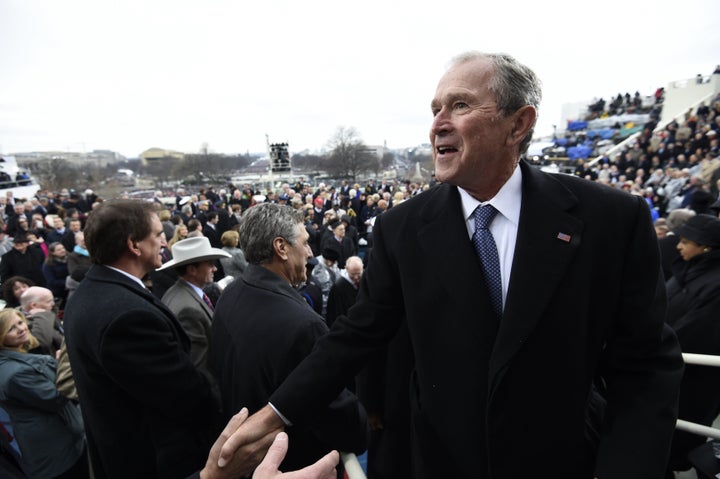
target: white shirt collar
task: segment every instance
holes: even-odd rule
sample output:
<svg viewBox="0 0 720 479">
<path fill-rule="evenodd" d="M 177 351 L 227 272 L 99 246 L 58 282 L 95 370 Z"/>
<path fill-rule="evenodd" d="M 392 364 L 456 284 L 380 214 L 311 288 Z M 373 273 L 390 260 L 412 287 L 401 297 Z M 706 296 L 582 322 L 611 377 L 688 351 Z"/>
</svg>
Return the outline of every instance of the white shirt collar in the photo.
<svg viewBox="0 0 720 479">
<path fill-rule="evenodd" d="M 184 280 L 196 293 L 202 300 L 204 296 L 204 291 L 200 288 L 186 280 Z"/>
<path fill-rule="evenodd" d="M 518 164 L 511 176 L 501 188 L 495 196 L 486 202 L 481 202 L 471 196 L 467 191 L 462 188 L 458 187 L 460 193 L 464 217 L 467 221 L 471 218 L 478 205 L 490 204 L 497 209 L 499 213 L 513 223 L 517 229 L 519 222 L 522 194 L 522 176 L 521 169 Z"/>
<path fill-rule="evenodd" d="M 147 289 L 143 283 L 142 280 L 131 274 L 125 271 L 118 268 L 106 265 L 107 267 L 124 275 L 140 285 L 143 289 Z"/>
</svg>

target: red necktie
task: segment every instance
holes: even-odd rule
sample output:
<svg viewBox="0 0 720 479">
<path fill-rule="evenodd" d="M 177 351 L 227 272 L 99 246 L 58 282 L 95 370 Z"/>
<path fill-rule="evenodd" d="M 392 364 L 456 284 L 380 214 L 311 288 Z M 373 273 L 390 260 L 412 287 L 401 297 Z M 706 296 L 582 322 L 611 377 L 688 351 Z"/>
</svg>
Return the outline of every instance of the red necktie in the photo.
<svg viewBox="0 0 720 479">
<path fill-rule="evenodd" d="M 209 297 L 204 293 L 203 294 L 203 300 L 211 310 L 212 311 L 214 311 L 214 307 Z"/>
</svg>

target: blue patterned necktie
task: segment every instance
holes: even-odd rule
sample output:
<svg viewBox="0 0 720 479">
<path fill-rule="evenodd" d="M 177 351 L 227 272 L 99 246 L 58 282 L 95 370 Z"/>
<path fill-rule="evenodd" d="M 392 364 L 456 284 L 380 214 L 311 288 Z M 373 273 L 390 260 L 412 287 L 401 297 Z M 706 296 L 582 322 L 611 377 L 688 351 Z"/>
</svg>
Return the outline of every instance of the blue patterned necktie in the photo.
<svg viewBox="0 0 720 479">
<path fill-rule="evenodd" d="M 492 307 L 495 312 L 498 319 L 502 317 L 502 289 L 501 276 L 498 252 L 493 236 L 488 228 L 498 212 L 492 205 L 477 206 L 474 212 L 475 230 L 472 238 L 473 244 L 480 259 L 482 266 L 486 284 L 490 298 Z"/>
</svg>

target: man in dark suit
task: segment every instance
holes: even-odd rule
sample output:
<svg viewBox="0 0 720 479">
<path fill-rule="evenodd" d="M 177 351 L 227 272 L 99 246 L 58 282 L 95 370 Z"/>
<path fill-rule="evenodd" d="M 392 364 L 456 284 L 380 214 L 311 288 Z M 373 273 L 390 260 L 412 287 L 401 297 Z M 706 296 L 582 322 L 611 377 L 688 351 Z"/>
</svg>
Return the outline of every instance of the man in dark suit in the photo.
<svg viewBox="0 0 720 479">
<path fill-rule="evenodd" d="M 210 241 L 210 245 L 214 248 L 221 248 L 222 244 L 220 238 L 221 233 L 217 230 L 219 218 L 217 212 L 211 211 L 205 214 L 206 221 L 202 228 L 202 232 L 205 237 Z"/>
<path fill-rule="evenodd" d="M 239 232 L 240 245 L 249 263 L 241 278 L 230 284 L 223 293 L 216 308 L 212 328 L 211 368 L 216 370 L 224 409 L 228 416 L 245 406 L 251 411 L 256 411 L 266 405 L 269 397 L 275 389 L 303 358 L 309 354 L 318 339 L 327 333 L 327 327 L 321 317 L 311 309 L 304 299 L 294 288 L 306 281 L 306 262 L 312 255 L 303 221 L 302 212 L 279 204 L 263 203 L 249 209 L 244 216 Z M 367 430 L 365 412 L 355 396 L 346 390 L 338 393 L 330 405 L 320 408 L 316 417 L 307 424 L 296 424 L 286 429 L 292 445 L 283 464 L 284 468 L 296 469 L 312 463 L 332 449 L 361 453 L 366 448 Z"/>
<path fill-rule="evenodd" d="M 357 254 L 357 248 L 351 239 L 346 236 L 346 228 L 344 223 L 335 218 L 328 222 L 328 231 L 324 236 L 321 246 L 321 251 L 324 251 L 328 248 L 334 248 L 339 252 L 338 263 L 338 267 L 341 269 L 345 268 L 345 263 L 348 258 Z"/>
<path fill-rule="evenodd" d="M 63 235 L 60 241 L 66 249 L 68 251 L 72 252 L 76 244 L 76 234 L 81 231 L 81 219 L 69 219 L 68 226 Z"/>
<path fill-rule="evenodd" d="M 331 286 L 328 297 L 326 318 L 326 322 L 330 328 L 335 320 L 342 315 L 346 315 L 349 310 L 355 303 L 364 267 L 362 259 L 356 256 L 351 256 L 347 258 L 345 268 L 341 272 L 341 277 Z"/>
<path fill-rule="evenodd" d="M 120 200 L 104 203 L 91 214 L 85 230 L 86 245 L 94 264 L 71 298 L 65 310 L 64 323 L 68 353 L 82 408 L 91 460 L 96 478 L 162 477 L 171 478 L 185 477 L 204 466 L 212 440 L 218 431 L 218 406 L 212 398 L 209 380 L 193 365 L 189 352 L 190 344 L 187 336 L 170 310 L 143 286 L 141 278 L 162 264 L 160 255 L 162 226 L 151 202 Z"/>
<path fill-rule="evenodd" d="M 413 461 L 412 478 L 461 477 L 508 479 L 530 476 L 561 478 L 662 478 L 677 411 L 677 397 L 683 366 L 676 338 L 664 324 L 665 300 L 657 244 L 645 200 L 583 179 L 545 173 L 520 160 L 530 141 L 541 97 L 540 83 L 533 72 L 510 56 L 472 53 L 458 57 L 439 82 L 431 107 L 433 115 L 430 137 L 439 185 L 378 216 L 373 231 L 374 245 L 356 302 L 348 317 L 339 317 L 331 331 L 268 399 L 270 404 L 248 419 L 224 445 L 220 462 L 253 445 L 254 438 L 282 424 L 279 413 L 295 425 L 309 422 L 316 407 L 326 403 L 381 345 L 387 343 L 404 323 L 408 327 L 415 367 L 410 383 Z M 482 215 L 489 204 L 497 212 L 491 222 L 483 223 Z M 602 397 L 595 393 L 594 384 L 602 384 Z"/>
</svg>

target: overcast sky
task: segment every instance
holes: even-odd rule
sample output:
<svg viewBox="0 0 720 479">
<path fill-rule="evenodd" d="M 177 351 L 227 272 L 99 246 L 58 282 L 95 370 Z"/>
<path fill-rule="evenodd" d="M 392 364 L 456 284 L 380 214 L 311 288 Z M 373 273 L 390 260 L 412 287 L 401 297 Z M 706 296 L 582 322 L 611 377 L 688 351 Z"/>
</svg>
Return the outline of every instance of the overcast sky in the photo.
<svg viewBox="0 0 720 479">
<path fill-rule="evenodd" d="M 720 62 L 720 0 L 653 1 L 626 0 L 582 1 L 423 1 L 366 0 L 362 2 L 324 1 L 123 0 L 0 0 L 0 152 L 5 154 L 37 150 L 86 151 L 107 148 L 133 158 L 150 146 L 196 153 L 205 142 L 212 151 L 227 153 L 264 152 L 266 133 L 272 142 L 289 142 L 291 151 L 323 149 L 339 125 L 355 127 L 365 143 L 400 148 L 426 143 L 431 116 L 429 105 L 438 80 L 451 57 L 466 50 L 510 53 L 535 70 L 545 85 L 537 131 L 548 135 L 560 120 L 561 104 L 637 91 L 645 95 L 672 81 L 710 74 Z"/>
</svg>

